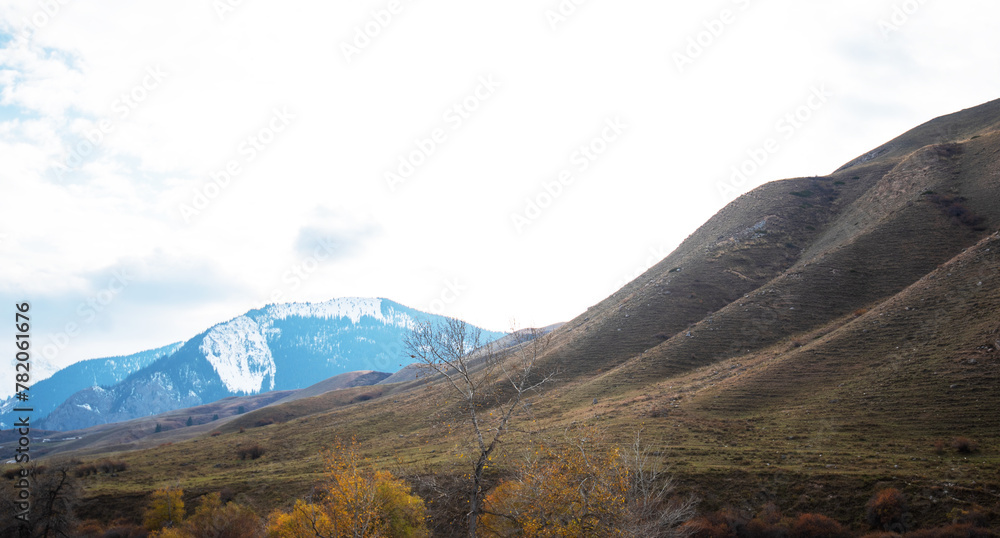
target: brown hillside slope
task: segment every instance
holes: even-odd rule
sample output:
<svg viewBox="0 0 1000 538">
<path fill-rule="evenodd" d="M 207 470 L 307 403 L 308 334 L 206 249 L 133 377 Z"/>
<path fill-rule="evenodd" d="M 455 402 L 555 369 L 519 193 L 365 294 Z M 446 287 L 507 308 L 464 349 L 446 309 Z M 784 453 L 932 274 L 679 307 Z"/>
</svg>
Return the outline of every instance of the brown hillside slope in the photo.
<svg viewBox="0 0 1000 538">
<path fill-rule="evenodd" d="M 653 379 L 769 345 L 803 331 L 813 330 L 839 317 L 893 295 L 1000 225 L 1000 139 L 995 132 L 918 148 L 897 160 L 895 151 L 827 177 L 789 180 L 767 184 L 733 202 L 688 238 L 680 248 L 635 281 L 568 324 L 555 334 L 556 347 L 549 358 L 569 379 L 612 368 L 642 354 L 642 378 Z M 995 102 L 957 114 L 955 130 L 932 121 L 949 132 L 963 133 L 1000 123 L 1000 106 Z M 604 380 L 614 384 L 634 381 L 639 372 L 625 368 L 620 378 Z M 898 138 L 915 145 L 913 134 Z"/>
<path fill-rule="evenodd" d="M 880 425 L 871 435 L 888 438 L 902 430 L 924 434 L 928 439 L 966 433 L 1000 437 L 1000 337 L 1000 233 L 985 238 L 895 296 L 835 330 L 786 353 L 781 353 L 720 386 L 715 392 L 718 398 L 700 399 L 698 406 L 721 416 L 732 417 L 778 413 L 800 405 L 812 408 L 815 414 L 845 423 Z"/>
</svg>

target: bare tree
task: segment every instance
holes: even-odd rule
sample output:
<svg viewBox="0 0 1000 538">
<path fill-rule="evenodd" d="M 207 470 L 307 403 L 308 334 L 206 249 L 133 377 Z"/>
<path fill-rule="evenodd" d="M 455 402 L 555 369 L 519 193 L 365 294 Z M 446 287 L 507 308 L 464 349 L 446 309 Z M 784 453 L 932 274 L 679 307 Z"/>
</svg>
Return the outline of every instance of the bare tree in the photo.
<svg viewBox="0 0 1000 538">
<path fill-rule="evenodd" d="M 484 475 L 488 465 L 495 458 L 504 439 L 512 430 L 512 423 L 520 410 L 525 410 L 526 397 L 552 378 L 552 374 L 540 375 L 536 370 L 536 363 L 548 344 L 549 337 L 536 330 L 513 331 L 506 346 L 483 341 L 481 330 L 460 320 L 448 319 L 444 324 L 436 325 L 428 322 L 417 326 L 405 339 L 405 348 L 410 355 L 430 371 L 437 374 L 458 394 L 474 438 L 471 459 L 473 468 L 471 489 L 469 493 L 468 532 L 469 537 L 476 537 L 478 520 L 483 511 Z"/>
<path fill-rule="evenodd" d="M 5 483 L 0 486 L 0 511 L 3 515 L 3 520 L 0 524 L 0 535 L 50 538 L 71 536 L 71 530 L 76 522 L 74 510 L 79 499 L 79 487 L 68 466 L 62 465 L 50 469 L 32 464 L 29 468 L 31 510 L 27 521 L 16 520 L 15 515 L 21 512 L 15 501 L 17 497 L 12 483 Z"/>
<path fill-rule="evenodd" d="M 694 516 L 695 502 L 693 498 L 682 500 L 673 499 L 674 487 L 672 479 L 660 465 L 655 453 L 641 441 L 641 429 L 636 432 L 635 440 L 623 452 L 625 463 L 630 472 L 626 498 L 630 515 L 629 522 L 623 530 L 627 536 L 642 537 L 684 537 L 687 533 L 679 525 Z"/>
</svg>

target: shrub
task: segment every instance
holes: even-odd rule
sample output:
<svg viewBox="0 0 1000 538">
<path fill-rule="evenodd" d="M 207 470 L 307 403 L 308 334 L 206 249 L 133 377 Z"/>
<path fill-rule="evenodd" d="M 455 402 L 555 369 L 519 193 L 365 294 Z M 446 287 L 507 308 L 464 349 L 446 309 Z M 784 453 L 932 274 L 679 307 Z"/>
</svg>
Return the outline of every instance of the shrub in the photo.
<svg viewBox="0 0 1000 538">
<path fill-rule="evenodd" d="M 974 441 L 965 437 L 957 437 L 952 440 L 951 446 L 959 453 L 968 454 L 978 451 L 978 444 Z"/>
<path fill-rule="evenodd" d="M 217 437 L 223 434 L 219 431 L 214 431 L 209 435 L 212 437 Z"/>
<path fill-rule="evenodd" d="M 746 525 L 743 535 L 749 538 L 787 538 L 789 531 L 788 527 L 790 522 L 782 516 L 781 512 L 774 503 L 769 503 L 762 508 L 755 518 L 749 521 Z"/>
<path fill-rule="evenodd" d="M 96 468 L 101 472 L 105 474 L 112 474 L 125 471 L 128 467 L 127 463 L 120 460 L 102 460 L 97 464 Z"/>
<path fill-rule="evenodd" d="M 204 495 L 200 505 L 184 524 L 183 529 L 187 536 L 196 537 L 235 538 L 251 538 L 263 536 L 264 528 L 262 520 L 249 508 L 233 503 L 223 503 L 220 492 Z"/>
<path fill-rule="evenodd" d="M 736 531 L 724 522 L 710 517 L 703 516 L 688 521 L 683 524 L 680 529 L 683 535 L 689 536 L 691 538 L 737 538 L 738 535 Z"/>
<path fill-rule="evenodd" d="M 254 460 L 264 455 L 264 448 L 259 445 L 256 444 L 244 447 L 243 447 L 236 451 L 236 455 L 238 455 L 242 461 L 248 458 Z"/>
<path fill-rule="evenodd" d="M 889 488 L 880 491 L 871 497 L 866 506 L 866 517 L 868 524 L 877 529 L 899 531 L 904 531 L 903 524 L 903 518 L 907 509 L 905 496 L 899 489 Z"/>
<path fill-rule="evenodd" d="M 248 458 L 255 460 L 261 457 L 265 452 L 264 448 L 257 444 L 246 447 L 241 447 L 237 453 L 241 461 L 242 460 L 246 460 Z"/>
<path fill-rule="evenodd" d="M 932 529 L 923 529 L 906 534 L 906 538 L 991 538 L 994 536 L 990 530 L 975 527 L 970 524 L 953 524 Z"/>
<path fill-rule="evenodd" d="M 270 425 L 274 424 L 274 420 L 272 419 L 260 419 L 255 422 L 254 426 L 257 427 L 261 427 Z"/>
<path fill-rule="evenodd" d="M 89 476 L 93 474 L 97 474 L 99 471 L 96 465 L 92 464 L 85 464 L 77 467 L 75 471 L 75 476 L 79 478 Z"/>
<path fill-rule="evenodd" d="M 810 514 L 806 513 L 799 516 L 792 525 L 790 534 L 791 538 L 851 538 L 851 533 L 844 528 L 840 523 L 828 517 L 817 514 Z"/>
<path fill-rule="evenodd" d="M 86 520 L 79 523 L 74 529 L 73 536 L 77 538 L 103 538 L 105 532 L 100 522 L 93 520 Z"/>
<path fill-rule="evenodd" d="M 118 522 L 106 530 L 103 535 L 98 535 L 102 538 L 147 538 L 149 535 L 147 530 L 140 526 L 129 523 Z"/>
<path fill-rule="evenodd" d="M 669 408 L 664 406 L 654 406 L 647 412 L 647 416 L 651 418 L 661 418 L 669 416 Z"/>
<path fill-rule="evenodd" d="M 801 191 L 793 191 L 789 194 L 799 197 L 809 197 L 813 195 L 813 192 L 809 190 L 805 190 Z"/>
<path fill-rule="evenodd" d="M 952 523 L 961 524 L 970 524 L 976 527 L 987 527 L 989 522 L 989 518 L 978 505 L 975 505 L 968 510 L 964 510 L 960 508 L 956 508 L 949 512 L 948 516 Z"/>
</svg>

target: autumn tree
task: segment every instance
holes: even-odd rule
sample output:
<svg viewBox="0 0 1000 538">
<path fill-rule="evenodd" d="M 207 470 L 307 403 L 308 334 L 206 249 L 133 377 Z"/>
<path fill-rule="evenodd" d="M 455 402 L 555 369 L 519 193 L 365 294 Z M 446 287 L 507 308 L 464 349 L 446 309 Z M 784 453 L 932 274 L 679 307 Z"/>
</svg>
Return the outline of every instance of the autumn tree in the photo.
<svg viewBox="0 0 1000 538">
<path fill-rule="evenodd" d="M 493 342 L 484 342 L 481 330 L 458 319 L 449 319 L 442 324 L 424 323 L 416 326 L 404 341 L 406 351 L 425 368 L 438 376 L 458 395 L 465 423 L 469 426 L 472 439 L 470 454 L 472 468 L 467 519 L 469 536 L 476 537 L 478 521 L 483 512 L 483 500 L 485 496 L 484 477 L 488 465 L 498 456 L 497 452 L 505 438 L 512 430 L 512 423 L 523 407 L 527 396 L 551 379 L 551 375 L 541 375 L 536 371 L 537 361 L 547 346 L 549 337 L 536 330 L 513 331 L 511 345 L 502 348 Z"/>
<path fill-rule="evenodd" d="M 249 508 L 232 502 L 222 503 L 220 492 L 214 492 L 203 496 L 200 504 L 193 514 L 184 523 L 182 528 L 190 538 L 253 538 L 263 536 L 264 527 L 262 520 Z"/>
<path fill-rule="evenodd" d="M 184 492 L 179 488 L 168 488 L 157 489 L 152 495 L 150 506 L 145 513 L 143 522 L 146 528 L 151 531 L 158 531 L 165 528 L 178 527 L 183 521 L 185 516 L 184 503 L 182 497 Z"/>
<path fill-rule="evenodd" d="M 638 436 L 632 445 L 624 447 L 606 447 L 595 430 L 589 429 L 560 443 L 547 444 L 534 450 L 520 466 L 514 478 L 502 483 L 486 497 L 487 509 L 482 521 L 483 529 L 498 536 L 536 536 L 540 537 L 587 536 L 655 537 L 682 536 L 686 533 L 679 526 L 693 514 L 693 502 L 672 499 L 672 483 L 652 460 L 649 451 L 641 444 Z"/>
<path fill-rule="evenodd" d="M 313 499 L 297 501 L 290 512 L 276 512 L 272 514 L 268 528 L 268 536 L 274 538 L 296 538 L 306 536 L 321 538 L 348 537 L 366 538 L 371 537 L 420 537 L 428 535 L 424 522 L 425 508 L 422 500 L 411 493 L 409 485 L 388 472 L 374 469 L 358 452 L 355 441 L 346 447 L 339 443 L 326 456 L 326 480 Z"/>
</svg>

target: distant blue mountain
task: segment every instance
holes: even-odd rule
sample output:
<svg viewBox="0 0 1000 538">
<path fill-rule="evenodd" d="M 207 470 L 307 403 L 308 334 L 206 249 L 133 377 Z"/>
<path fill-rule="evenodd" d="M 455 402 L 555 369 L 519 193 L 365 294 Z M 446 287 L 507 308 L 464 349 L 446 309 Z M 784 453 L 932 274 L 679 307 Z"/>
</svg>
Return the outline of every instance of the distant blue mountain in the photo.
<svg viewBox="0 0 1000 538">
<path fill-rule="evenodd" d="M 320 303 L 294 303 L 270 305 L 216 325 L 110 387 L 91 386 L 71 395 L 37 425 L 42 428 L 65 431 L 150 415 L 211 402 L 226 397 L 271 391 L 303 388 L 339 374 L 355 371 L 395 372 L 413 361 L 404 353 L 403 340 L 417 323 L 445 321 L 444 317 L 418 311 L 385 299 L 343 298 Z M 503 337 L 504 333 L 483 331 L 484 341 L 491 341 Z"/>
<path fill-rule="evenodd" d="M 183 344 L 179 342 L 167 346 L 130 355 L 81 361 L 58 371 L 50 377 L 32 385 L 29 391 L 29 404 L 34 410 L 33 417 L 44 417 L 53 411 L 68 398 L 78 391 L 95 386 L 112 386 L 157 360 L 176 352 Z M 18 405 L 14 396 L 0 402 L 0 428 L 9 428 L 17 420 L 9 411 Z"/>
</svg>

